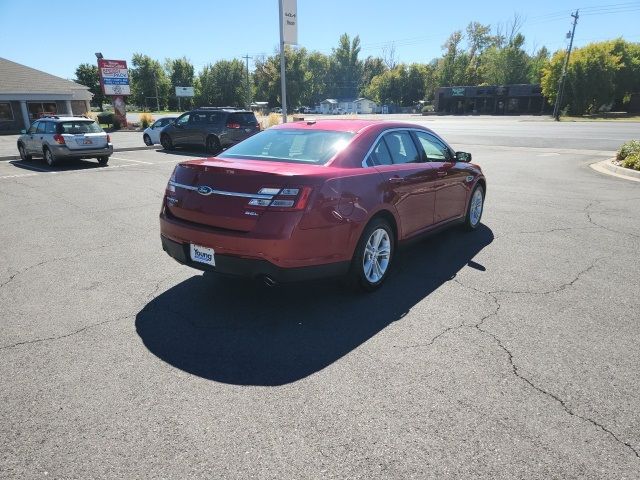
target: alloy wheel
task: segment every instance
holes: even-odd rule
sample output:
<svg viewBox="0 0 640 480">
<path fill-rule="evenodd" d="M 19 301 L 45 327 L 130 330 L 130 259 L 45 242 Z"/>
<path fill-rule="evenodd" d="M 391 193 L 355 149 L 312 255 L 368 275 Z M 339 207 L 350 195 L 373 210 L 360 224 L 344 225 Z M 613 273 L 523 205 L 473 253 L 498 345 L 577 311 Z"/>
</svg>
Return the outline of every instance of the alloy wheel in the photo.
<svg viewBox="0 0 640 480">
<path fill-rule="evenodd" d="M 366 243 L 363 258 L 363 273 L 368 282 L 374 284 L 380 281 L 388 269 L 391 251 L 391 241 L 388 232 L 382 228 L 378 228 L 372 232 Z"/>
</svg>

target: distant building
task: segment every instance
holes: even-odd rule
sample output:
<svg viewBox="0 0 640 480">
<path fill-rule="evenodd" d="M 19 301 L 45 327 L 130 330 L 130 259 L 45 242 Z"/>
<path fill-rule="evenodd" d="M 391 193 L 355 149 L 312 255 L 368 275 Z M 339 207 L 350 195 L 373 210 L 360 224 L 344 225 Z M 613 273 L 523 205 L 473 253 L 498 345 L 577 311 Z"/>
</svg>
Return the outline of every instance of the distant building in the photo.
<svg viewBox="0 0 640 480">
<path fill-rule="evenodd" d="M 362 97 L 355 99 L 333 99 L 329 98 L 320 102 L 320 113 L 327 114 L 333 114 L 338 112 L 343 113 L 354 113 L 363 114 L 378 113 L 379 109 L 378 105 L 373 101 Z"/>
<path fill-rule="evenodd" d="M 90 102 L 92 95 L 87 87 L 65 79 L 22 65 L 0 57 L 0 133 L 14 133 L 29 127 L 34 120 L 45 114 L 57 114 L 80 115 L 90 111 Z"/>
<path fill-rule="evenodd" d="M 499 115 L 542 114 L 548 107 L 541 90 L 541 86 L 537 84 L 515 84 L 510 85 L 466 86 L 441 87 L 436 92 L 434 103 L 434 110 L 439 113 L 460 114 L 495 114 Z"/>
</svg>

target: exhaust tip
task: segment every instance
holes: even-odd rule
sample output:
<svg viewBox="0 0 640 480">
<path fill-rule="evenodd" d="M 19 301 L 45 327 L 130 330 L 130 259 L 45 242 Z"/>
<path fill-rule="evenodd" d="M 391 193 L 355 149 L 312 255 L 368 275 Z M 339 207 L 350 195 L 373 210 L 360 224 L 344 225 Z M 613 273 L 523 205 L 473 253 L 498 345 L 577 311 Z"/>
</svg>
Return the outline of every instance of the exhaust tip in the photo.
<svg viewBox="0 0 640 480">
<path fill-rule="evenodd" d="M 263 278 L 263 280 L 264 284 L 268 287 L 273 287 L 277 285 L 277 282 L 269 276 L 265 275 Z"/>
</svg>

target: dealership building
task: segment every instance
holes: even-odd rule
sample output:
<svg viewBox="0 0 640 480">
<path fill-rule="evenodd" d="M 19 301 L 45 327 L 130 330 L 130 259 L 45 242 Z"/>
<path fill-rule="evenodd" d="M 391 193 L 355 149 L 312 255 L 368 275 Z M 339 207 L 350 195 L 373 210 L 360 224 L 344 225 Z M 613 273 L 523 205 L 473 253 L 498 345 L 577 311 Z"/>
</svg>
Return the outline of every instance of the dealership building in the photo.
<svg viewBox="0 0 640 480">
<path fill-rule="evenodd" d="M 36 119 L 44 115 L 80 115 L 90 111 L 90 102 L 92 95 L 87 87 L 76 83 L 14 62 L 0 57 L 0 134 L 16 133 L 28 127 Z"/>
<path fill-rule="evenodd" d="M 549 108 L 544 98 L 539 84 L 513 84 L 508 85 L 464 86 L 441 87 L 436 92 L 434 102 L 434 110 L 439 113 L 458 114 L 488 114 L 507 115 L 530 114 L 542 114 Z"/>
</svg>

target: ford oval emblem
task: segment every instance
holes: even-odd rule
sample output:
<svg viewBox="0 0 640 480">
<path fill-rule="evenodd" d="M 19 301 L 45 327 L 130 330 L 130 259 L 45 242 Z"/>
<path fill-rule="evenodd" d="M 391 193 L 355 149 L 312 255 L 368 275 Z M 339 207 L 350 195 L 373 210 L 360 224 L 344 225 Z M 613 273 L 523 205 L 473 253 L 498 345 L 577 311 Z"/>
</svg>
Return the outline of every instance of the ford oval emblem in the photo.
<svg viewBox="0 0 640 480">
<path fill-rule="evenodd" d="M 214 190 L 210 187 L 205 185 L 198 187 L 197 192 L 202 195 L 210 195 L 213 191 Z"/>
</svg>

